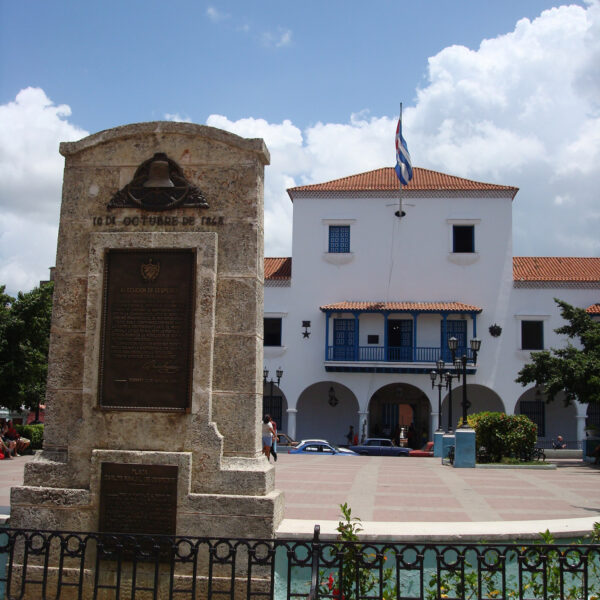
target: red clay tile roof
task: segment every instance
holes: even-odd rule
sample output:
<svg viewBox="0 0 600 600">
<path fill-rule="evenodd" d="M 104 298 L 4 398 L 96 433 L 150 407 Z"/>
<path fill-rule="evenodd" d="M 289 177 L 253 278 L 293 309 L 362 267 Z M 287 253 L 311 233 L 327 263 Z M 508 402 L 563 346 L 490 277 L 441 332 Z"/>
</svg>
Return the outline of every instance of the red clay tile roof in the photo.
<svg viewBox="0 0 600 600">
<path fill-rule="evenodd" d="M 597 303 L 590 306 L 585 311 L 593 315 L 600 315 L 600 303 Z"/>
<path fill-rule="evenodd" d="M 264 257 L 264 276 L 265 280 L 285 280 L 291 278 L 291 273 L 292 257 Z"/>
<path fill-rule="evenodd" d="M 482 312 L 481 308 L 473 305 L 469 305 L 458 302 L 408 302 L 396 301 L 388 302 L 366 301 L 346 301 L 327 305 L 319 307 L 321 311 L 369 311 L 378 312 L 382 311 L 397 312 L 409 312 L 413 311 L 422 312 Z"/>
<path fill-rule="evenodd" d="M 600 258 L 588 257 L 513 257 L 513 280 L 518 281 L 553 281 L 576 282 L 600 282 Z"/>
<path fill-rule="evenodd" d="M 394 169 L 390 166 L 371 171 L 342 178 L 323 183 L 295 187 L 287 190 L 291 198 L 294 192 L 317 191 L 391 191 L 399 190 L 399 182 Z M 519 188 L 508 186 L 478 182 L 418 167 L 413 167 L 413 179 L 402 189 L 411 190 L 456 190 L 460 191 L 469 190 L 479 191 L 498 190 L 512 191 L 514 196 Z"/>
</svg>

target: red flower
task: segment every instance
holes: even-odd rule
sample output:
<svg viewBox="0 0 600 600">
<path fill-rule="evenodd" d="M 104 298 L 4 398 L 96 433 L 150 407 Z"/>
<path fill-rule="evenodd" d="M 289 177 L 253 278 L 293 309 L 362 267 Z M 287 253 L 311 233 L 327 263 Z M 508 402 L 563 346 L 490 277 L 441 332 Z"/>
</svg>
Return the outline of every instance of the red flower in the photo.
<svg viewBox="0 0 600 600">
<path fill-rule="evenodd" d="M 333 574 L 330 574 L 329 577 L 327 585 L 330 591 L 333 587 L 334 583 L 334 579 Z"/>
</svg>

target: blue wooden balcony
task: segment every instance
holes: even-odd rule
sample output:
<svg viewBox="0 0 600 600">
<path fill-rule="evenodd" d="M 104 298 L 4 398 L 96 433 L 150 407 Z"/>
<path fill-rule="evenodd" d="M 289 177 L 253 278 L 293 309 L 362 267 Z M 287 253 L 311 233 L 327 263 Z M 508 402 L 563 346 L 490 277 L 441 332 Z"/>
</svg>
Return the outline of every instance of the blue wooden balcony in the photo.
<svg viewBox="0 0 600 600">
<path fill-rule="evenodd" d="M 346 346 L 327 346 L 326 362 L 370 362 L 393 363 L 435 363 L 441 357 L 446 363 L 450 363 L 452 359 L 450 351 L 446 348 L 434 347 L 413 347 L 405 346 L 399 347 L 367 346 L 350 347 Z M 468 359 L 472 363 L 472 352 L 470 348 L 459 348 L 456 353 L 457 358 L 466 354 Z"/>
</svg>

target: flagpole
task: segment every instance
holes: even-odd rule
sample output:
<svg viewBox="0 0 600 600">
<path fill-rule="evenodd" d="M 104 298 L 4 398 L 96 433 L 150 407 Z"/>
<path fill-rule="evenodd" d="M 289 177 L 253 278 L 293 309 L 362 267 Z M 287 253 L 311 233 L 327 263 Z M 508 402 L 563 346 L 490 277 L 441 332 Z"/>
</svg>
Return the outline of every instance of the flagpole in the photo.
<svg viewBox="0 0 600 600">
<path fill-rule="evenodd" d="M 405 213 L 402 209 L 402 183 L 399 178 L 398 180 L 399 184 L 399 196 L 398 194 L 399 206 L 398 211 L 395 212 L 395 216 L 399 217 L 397 218 L 401 218 L 406 215 L 405 214 Z M 402 102 L 400 102 L 400 108 L 399 117 L 401 123 L 402 115 Z"/>
</svg>

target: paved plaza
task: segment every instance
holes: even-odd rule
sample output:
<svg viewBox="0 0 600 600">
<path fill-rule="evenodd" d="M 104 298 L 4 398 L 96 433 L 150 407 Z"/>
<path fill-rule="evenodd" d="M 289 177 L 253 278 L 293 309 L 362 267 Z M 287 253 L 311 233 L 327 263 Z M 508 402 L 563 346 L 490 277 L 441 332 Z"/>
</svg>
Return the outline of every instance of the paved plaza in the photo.
<svg viewBox="0 0 600 600">
<path fill-rule="evenodd" d="M 333 535 L 340 515 L 339 505 L 346 502 L 351 506 L 353 514 L 361 518 L 366 533 L 377 538 L 401 536 L 408 539 L 475 538 L 490 537 L 531 537 L 547 528 L 559 535 L 575 536 L 591 529 L 593 521 L 600 521 L 600 468 L 577 460 L 556 460 L 557 469 L 457 469 L 442 465 L 438 458 L 306 456 L 289 455 L 282 451 L 276 464 L 276 487 L 285 492 L 285 518 L 277 533 L 282 536 L 311 534 L 316 523 L 325 535 Z M 9 514 L 10 486 L 22 484 L 23 465 L 32 458 L 28 456 L 1 462 L 0 513 Z"/>
<path fill-rule="evenodd" d="M 282 535 L 296 532 L 309 533 L 314 523 L 320 523 L 322 531 L 333 533 L 340 515 L 339 505 L 347 501 L 355 515 L 361 518 L 366 532 L 378 538 L 397 535 L 419 538 L 500 536 L 505 537 L 525 536 L 549 529 L 560 535 L 570 535 L 589 530 L 594 521 L 600 521 L 600 468 L 577 460 L 556 460 L 557 469 L 487 468 L 459 469 L 442 465 L 439 458 L 385 457 L 298 456 L 280 453 L 276 468 L 276 486 L 284 491 L 286 500 L 285 519 L 279 531 Z"/>
</svg>

